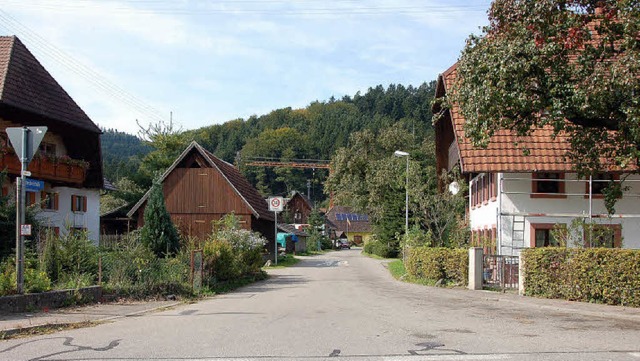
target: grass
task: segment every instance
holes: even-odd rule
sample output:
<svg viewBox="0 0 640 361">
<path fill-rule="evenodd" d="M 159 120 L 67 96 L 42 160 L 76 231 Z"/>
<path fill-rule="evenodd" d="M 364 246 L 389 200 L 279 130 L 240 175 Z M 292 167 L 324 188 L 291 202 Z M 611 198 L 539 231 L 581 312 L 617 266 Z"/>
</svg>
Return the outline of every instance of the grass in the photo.
<svg viewBox="0 0 640 361">
<path fill-rule="evenodd" d="M 400 259 L 396 259 L 388 263 L 388 268 L 392 276 L 396 279 L 404 282 L 418 284 L 428 286 L 435 286 L 437 280 L 424 279 L 420 278 L 413 277 L 408 274 L 405 268 L 403 261 Z M 378 256 L 372 258 L 378 257 L 380 259 L 385 259 Z"/>
<path fill-rule="evenodd" d="M 396 279 L 400 279 L 404 276 L 406 275 L 406 270 L 404 266 L 403 261 L 398 259 L 393 261 L 388 264 L 388 268 L 392 276 Z"/>
</svg>

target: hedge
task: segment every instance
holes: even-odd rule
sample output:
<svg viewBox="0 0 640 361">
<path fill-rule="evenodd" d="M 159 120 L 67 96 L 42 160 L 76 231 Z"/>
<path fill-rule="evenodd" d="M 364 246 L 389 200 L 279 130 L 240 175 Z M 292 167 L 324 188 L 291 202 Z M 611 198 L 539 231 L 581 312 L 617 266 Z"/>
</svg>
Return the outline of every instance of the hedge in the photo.
<svg viewBox="0 0 640 361">
<path fill-rule="evenodd" d="M 436 280 L 443 279 L 445 282 L 466 285 L 468 281 L 468 250 L 464 249 L 441 248 L 426 247 L 421 247 L 411 248 L 408 252 L 406 265 L 407 273 L 411 276 L 418 279 Z"/>
<path fill-rule="evenodd" d="M 598 248 L 588 249 L 566 248 L 534 248 L 521 251 L 524 262 L 524 283 L 526 295 L 550 298 L 559 298 L 578 301 L 640 307 L 640 254 L 640 250 L 627 250 Z"/>
</svg>

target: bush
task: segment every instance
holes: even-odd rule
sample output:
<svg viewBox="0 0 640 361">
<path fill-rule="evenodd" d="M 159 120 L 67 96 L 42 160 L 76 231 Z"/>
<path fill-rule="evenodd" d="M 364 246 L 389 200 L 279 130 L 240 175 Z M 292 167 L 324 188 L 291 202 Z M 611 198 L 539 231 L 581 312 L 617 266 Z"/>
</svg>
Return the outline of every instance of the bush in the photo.
<svg viewBox="0 0 640 361">
<path fill-rule="evenodd" d="M 30 260 L 25 256 L 24 283 L 24 292 L 28 293 L 45 292 L 51 290 L 51 280 L 47 277 L 46 273 L 35 268 Z M 17 291 L 15 258 L 9 256 L 0 266 L 0 296 L 15 294 Z"/>
<path fill-rule="evenodd" d="M 434 248 L 424 246 L 408 249 L 407 261 L 406 264 L 407 273 L 414 278 L 435 281 L 442 279 L 448 283 L 452 283 L 466 285 L 468 281 L 468 252 L 466 249 Z"/>
<path fill-rule="evenodd" d="M 524 277 L 525 291 L 526 295 L 590 302 L 640 307 L 640 295 L 637 291 L 640 287 L 640 250 L 631 250 L 596 248 L 590 249 L 566 248 L 551 248 L 547 247 L 522 250 L 522 256 L 524 260 Z"/>
<path fill-rule="evenodd" d="M 96 275 L 98 270 L 98 250 L 88 238 L 86 231 L 76 231 L 67 229 L 66 234 L 62 236 L 57 236 L 50 232 L 46 236 L 43 241 L 44 242 L 42 255 L 40 261 L 40 267 L 48 276 L 54 282 L 58 282 L 61 277 L 67 277 L 80 274 L 89 275 Z M 91 282 L 95 282 L 95 276 Z"/>
<path fill-rule="evenodd" d="M 365 253 L 379 256 L 385 258 L 396 258 L 398 255 L 398 250 L 394 246 L 382 241 L 372 237 L 369 241 L 365 243 L 363 250 Z"/>
<path fill-rule="evenodd" d="M 238 229 L 238 222 L 233 214 L 226 216 L 214 224 L 214 231 L 205 242 L 203 248 L 203 258 L 205 276 L 204 283 L 215 289 L 219 284 L 236 280 L 245 277 L 261 273 L 261 268 L 263 263 L 262 254 L 266 240 L 257 233 L 242 229 Z"/>
<path fill-rule="evenodd" d="M 107 293 L 112 293 L 118 296 L 124 296 L 136 298 L 143 298 L 151 296 L 174 294 L 190 296 L 192 291 L 189 281 L 190 277 L 190 258 L 188 253 L 180 253 L 174 258 L 157 258 L 150 248 L 140 243 L 138 232 L 132 232 L 126 240 L 116 247 L 102 251 L 103 279 L 103 287 Z"/>
</svg>

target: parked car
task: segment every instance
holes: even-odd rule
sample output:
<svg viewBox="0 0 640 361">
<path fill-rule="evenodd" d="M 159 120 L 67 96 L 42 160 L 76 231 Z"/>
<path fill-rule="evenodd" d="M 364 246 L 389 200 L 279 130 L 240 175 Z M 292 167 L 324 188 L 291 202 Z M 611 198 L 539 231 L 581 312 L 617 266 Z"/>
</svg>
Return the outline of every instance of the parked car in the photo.
<svg viewBox="0 0 640 361">
<path fill-rule="evenodd" d="M 341 249 L 350 249 L 351 247 L 351 245 L 349 241 L 345 240 L 338 240 L 336 246 L 336 248 Z"/>
</svg>

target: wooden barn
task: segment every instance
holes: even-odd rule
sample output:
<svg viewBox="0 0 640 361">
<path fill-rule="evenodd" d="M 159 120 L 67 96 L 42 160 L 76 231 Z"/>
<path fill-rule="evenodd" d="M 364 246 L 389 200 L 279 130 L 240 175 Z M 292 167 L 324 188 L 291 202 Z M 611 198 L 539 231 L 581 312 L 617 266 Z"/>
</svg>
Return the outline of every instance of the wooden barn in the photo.
<svg viewBox="0 0 640 361">
<path fill-rule="evenodd" d="M 285 206 L 286 210 L 290 213 L 292 220 L 294 224 L 308 224 L 308 218 L 312 211 L 313 207 L 309 199 L 298 191 L 293 191 L 291 198 L 287 202 Z"/>
<path fill-rule="evenodd" d="M 268 211 L 268 204 L 258 192 L 241 174 L 234 166 L 216 157 L 194 141 L 187 148 L 165 172 L 160 180 L 163 186 L 166 207 L 174 223 L 182 234 L 203 239 L 211 233 L 212 223 L 227 214 L 233 213 L 238 217 L 243 228 L 261 233 L 273 245 L 274 237 L 274 218 L 272 213 Z M 144 226 L 144 210 L 149 192 L 126 214 L 137 221 L 137 227 Z"/>
</svg>

